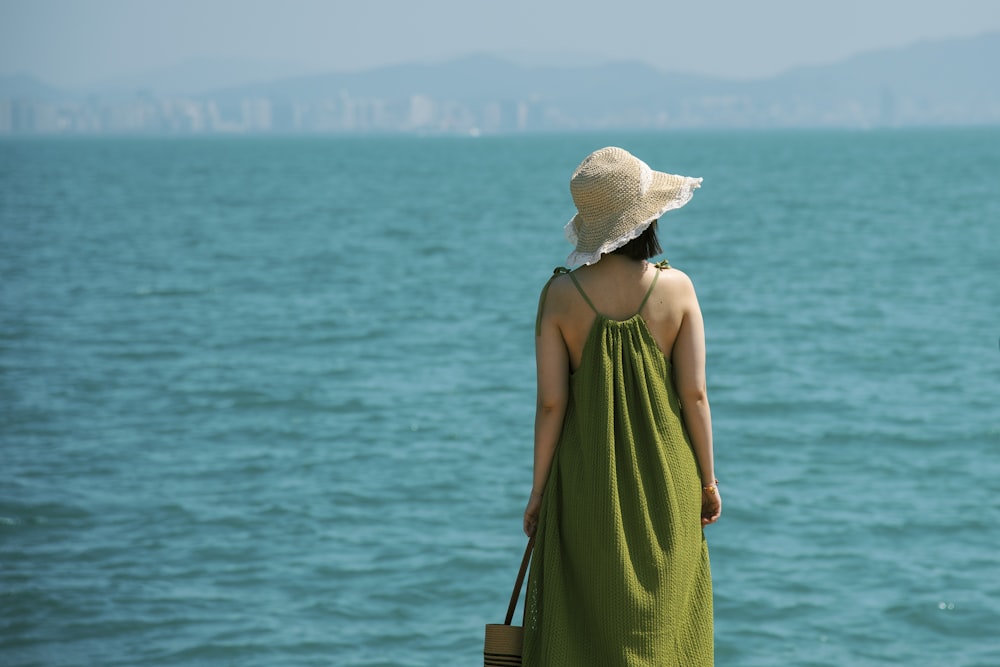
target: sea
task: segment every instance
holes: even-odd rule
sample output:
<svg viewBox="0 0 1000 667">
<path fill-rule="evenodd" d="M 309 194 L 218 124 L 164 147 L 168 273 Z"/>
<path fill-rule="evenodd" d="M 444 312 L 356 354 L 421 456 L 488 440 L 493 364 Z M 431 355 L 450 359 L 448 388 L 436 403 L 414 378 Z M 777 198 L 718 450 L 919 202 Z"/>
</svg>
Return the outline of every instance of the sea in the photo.
<svg viewBox="0 0 1000 667">
<path fill-rule="evenodd" d="M 484 624 L 502 622 L 525 543 L 520 519 L 531 486 L 535 311 L 542 286 L 571 250 L 561 230 L 574 211 L 567 183 L 587 153 L 606 145 L 624 146 L 658 170 L 705 178 L 691 203 L 660 220 L 663 256 L 693 279 L 706 320 L 709 386 L 723 514 L 706 532 L 713 567 L 716 662 L 720 667 L 998 667 L 1000 654 L 1000 128 L 878 130 L 622 132 L 484 137 L 10 138 L 0 142 L 0 663 L 6 667 L 131 666 L 471 667 L 482 663 Z"/>
</svg>

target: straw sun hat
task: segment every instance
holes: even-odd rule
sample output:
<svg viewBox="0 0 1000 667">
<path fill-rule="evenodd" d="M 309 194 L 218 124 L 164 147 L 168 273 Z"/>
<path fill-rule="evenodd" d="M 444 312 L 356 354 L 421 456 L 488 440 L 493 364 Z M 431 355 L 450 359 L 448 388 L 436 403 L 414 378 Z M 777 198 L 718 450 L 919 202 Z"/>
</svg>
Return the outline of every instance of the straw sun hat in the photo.
<svg viewBox="0 0 1000 667">
<path fill-rule="evenodd" d="M 703 178 L 693 178 L 653 171 L 643 162 L 622 148 L 608 147 L 594 152 L 584 159 L 572 176 L 570 190 L 578 212 L 565 227 L 566 238 L 576 247 L 566 260 L 569 266 L 592 264 L 598 261 L 603 254 L 611 252 L 639 236 L 656 220 L 666 212 L 683 206 L 691 199 L 694 190 L 700 187 Z"/>
</svg>

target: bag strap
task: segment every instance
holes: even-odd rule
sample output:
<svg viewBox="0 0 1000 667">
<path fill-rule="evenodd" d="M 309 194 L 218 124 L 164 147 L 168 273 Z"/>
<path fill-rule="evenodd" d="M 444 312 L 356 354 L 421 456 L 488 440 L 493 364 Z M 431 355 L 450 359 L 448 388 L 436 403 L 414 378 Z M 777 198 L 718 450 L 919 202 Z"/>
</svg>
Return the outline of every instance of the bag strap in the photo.
<svg viewBox="0 0 1000 667">
<path fill-rule="evenodd" d="M 534 535 L 529 540 L 527 544 L 514 587 L 504 625 L 511 625 L 512 620 L 519 597 L 532 552 L 534 543 Z"/>
</svg>

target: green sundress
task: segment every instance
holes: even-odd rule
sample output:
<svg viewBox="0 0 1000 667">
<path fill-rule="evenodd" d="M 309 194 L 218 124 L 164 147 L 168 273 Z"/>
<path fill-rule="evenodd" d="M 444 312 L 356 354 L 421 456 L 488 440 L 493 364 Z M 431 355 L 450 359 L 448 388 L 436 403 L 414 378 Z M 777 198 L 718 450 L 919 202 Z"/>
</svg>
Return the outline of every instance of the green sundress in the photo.
<svg viewBox="0 0 1000 667">
<path fill-rule="evenodd" d="M 696 458 L 683 423 L 670 361 L 660 352 L 640 312 L 653 289 L 652 285 L 637 313 L 626 320 L 611 320 L 597 311 L 572 273 L 568 274 L 596 316 L 578 368 L 570 379 L 570 400 L 542 503 L 527 590 L 523 658 L 524 667 L 700 667 L 713 665 L 713 601 L 708 551 L 701 524 L 701 483 Z"/>
</svg>

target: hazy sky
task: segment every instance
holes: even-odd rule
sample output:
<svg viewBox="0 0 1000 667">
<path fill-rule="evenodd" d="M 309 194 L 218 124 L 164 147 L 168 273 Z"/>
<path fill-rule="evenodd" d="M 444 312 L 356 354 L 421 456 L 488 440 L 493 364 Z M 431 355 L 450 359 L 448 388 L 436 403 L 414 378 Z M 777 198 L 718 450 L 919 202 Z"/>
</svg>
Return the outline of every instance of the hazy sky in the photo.
<svg viewBox="0 0 1000 667">
<path fill-rule="evenodd" d="M 903 45 L 918 41 L 1000 31 L 1000 0 L 837 0 L 712 0 L 676 2 L 668 0 L 492 0 L 189 0 L 0 0 L 0 74 L 30 73 L 57 85 L 78 85 L 169 66 L 191 59 L 220 58 L 287 65 L 288 73 L 351 70 L 410 61 L 432 61 L 469 53 L 526 54 L 539 63 L 549 56 L 587 56 L 590 60 L 639 59 L 662 69 L 740 77 L 766 76 L 797 65 L 832 62 L 861 51 Z"/>
</svg>

